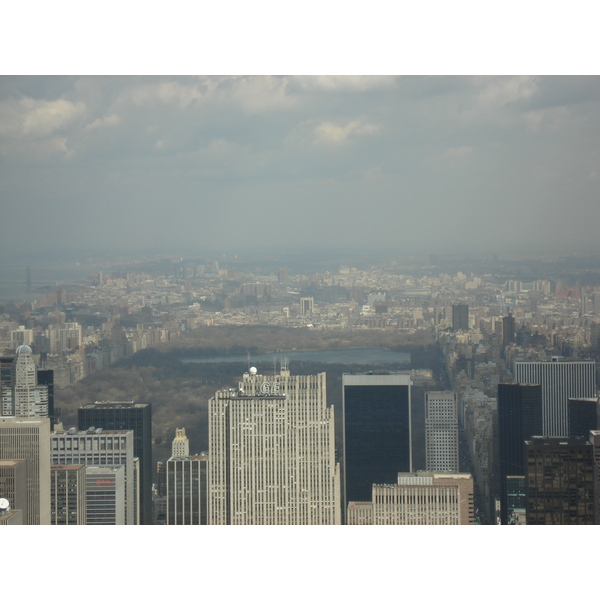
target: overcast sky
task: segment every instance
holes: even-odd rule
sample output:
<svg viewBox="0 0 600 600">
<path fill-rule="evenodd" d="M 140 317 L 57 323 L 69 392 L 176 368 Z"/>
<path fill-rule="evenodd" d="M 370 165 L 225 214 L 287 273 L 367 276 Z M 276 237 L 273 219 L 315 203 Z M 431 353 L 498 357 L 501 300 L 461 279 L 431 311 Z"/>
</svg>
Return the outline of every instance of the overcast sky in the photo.
<svg viewBox="0 0 600 600">
<path fill-rule="evenodd" d="M 587 252 L 600 250 L 600 77 L 341 76 L 337 77 L 112 77 L 4 76 L 0 78 L 0 248 L 5 256 L 24 243 L 32 251 L 161 248 L 165 251 L 185 247 L 198 250 L 255 247 L 385 248 L 400 253 L 481 251 L 486 252 Z"/>
</svg>

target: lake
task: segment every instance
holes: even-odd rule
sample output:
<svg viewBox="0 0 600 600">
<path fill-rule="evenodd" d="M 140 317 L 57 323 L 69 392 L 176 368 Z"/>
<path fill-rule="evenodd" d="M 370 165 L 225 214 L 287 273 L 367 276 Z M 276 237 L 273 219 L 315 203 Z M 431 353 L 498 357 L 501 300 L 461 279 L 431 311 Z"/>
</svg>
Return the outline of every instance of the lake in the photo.
<svg viewBox="0 0 600 600">
<path fill-rule="evenodd" d="M 389 367 L 405 367 L 411 360 L 410 353 L 392 351 L 384 348 L 355 348 L 353 349 L 305 351 L 292 351 L 250 355 L 250 366 L 262 364 L 272 365 L 276 360 L 279 364 L 283 358 L 287 358 L 290 364 L 301 362 L 313 362 L 327 364 L 345 364 L 378 365 Z M 179 359 L 183 362 L 211 363 L 234 362 L 248 362 L 248 355 L 232 356 L 192 357 Z"/>
</svg>

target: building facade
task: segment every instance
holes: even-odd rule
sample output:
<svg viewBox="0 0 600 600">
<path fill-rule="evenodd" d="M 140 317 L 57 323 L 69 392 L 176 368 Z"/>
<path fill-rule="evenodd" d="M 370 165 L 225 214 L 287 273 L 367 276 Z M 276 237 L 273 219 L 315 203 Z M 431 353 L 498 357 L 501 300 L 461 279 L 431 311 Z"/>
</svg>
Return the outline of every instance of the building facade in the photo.
<svg viewBox="0 0 600 600">
<path fill-rule="evenodd" d="M 441 391 L 437 392 L 427 392 L 425 396 L 425 432 L 426 454 L 426 471 L 459 472 L 458 409 L 457 398 L 453 391 Z"/>
<path fill-rule="evenodd" d="M 512 487 L 516 483 L 507 481 L 509 477 L 518 476 L 524 477 L 526 472 L 525 441 L 534 436 L 540 436 L 542 432 L 542 395 L 541 384 L 517 384 L 507 383 L 498 385 L 498 400 L 499 482 L 501 509 L 501 524 L 508 524 L 510 519 L 508 489 L 509 483 Z"/>
<path fill-rule="evenodd" d="M 21 345 L 16 350 L 11 365 L 10 382 L 5 381 L 2 387 L 2 415 L 29 418 L 46 418 L 50 417 L 49 408 L 49 395 L 48 386 L 38 384 L 37 368 L 33 356 L 32 349 L 26 345 Z"/>
<path fill-rule="evenodd" d="M 78 430 L 86 430 L 92 427 L 107 430 L 133 430 L 134 456 L 140 459 L 140 514 L 141 524 L 152 524 L 152 432 L 151 405 L 146 403 L 137 403 L 133 401 L 116 401 L 96 402 L 85 406 L 78 409 Z"/>
<path fill-rule="evenodd" d="M 398 484 L 373 484 L 371 508 L 364 502 L 350 502 L 347 509 L 348 524 L 399 525 L 467 525 L 475 523 L 473 478 L 470 474 L 460 473 L 444 473 L 419 472 L 415 473 L 398 473 Z M 372 514 L 372 523 L 367 522 Z"/>
<path fill-rule="evenodd" d="M 28 493 L 27 480 L 27 459 L 0 459 L 0 498 L 6 499 L 13 510 L 18 510 L 21 514 L 21 524 L 27 520 L 27 497 Z"/>
<path fill-rule="evenodd" d="M 175 432 L 175 437 L 172 443 L 172 457 L 182 457 L 189 456 L 189 440 L 185 433 L 185 428 L 177 428 Z"/>
<path fill-rule="evenodd" d="M 515 361 L 514 374 L 516 383 L 534 383 L 542 385 L 543 421 L 543 436 L 560 437 L 569 436 L 568 398 L 587 398 L 596 396 L 595 373 L 595 361 L 581 361 L 561 360 L 554 358 L 550 361 Z"/>
<path fill-rule="evenodd" d="M 134 437 L 133 431 L 106 431 L 92 427 L 85 431 L 77 431 L 75 427 L 65 431 L 60 428 L 50 434 L 50 448 L 52 465 L 81 465 L 102 467 L 107 466 L 123 466 L 125 507 L 124 522 L 129 525 L 137 524 L 135 517 L 135 506 Z"/>
<path fill-rule="evenodd" d="M 392 484 L 396 483 L 398 472 L 412 472 L 411 405 L 411 379 L 409 375 L 396 373 L 374 374 L 346 374 L 342 375 L 343 395 L 343 417 L 344 507 L 350 502 L 370 501 L 372 497 L 372 487 L 374 483 L 385 484 Z"/>
<path fill-rule="evenodd" d="M 206 454 L 198 456 L 174 456 L 165 462 L 166 472 L 166 525 L 204 525 L 208 524 L 207 515 L 207 474 L 208 458 Z"/>
<path fill-rule="evenodd" d="M 43 419 L 8 417 L 0 417 L 0 459 L 26 459 L 27 489 L 27 497 L 26 518 L 23 522 L 30 525 L 50 525 L 50 454 L 48 450 L 50 443 L 50 419 Z"/>
<path fill-rule="evenodd" d="M 467 304 L 458 304 L 452 306 L 452 329 L 455 331 L 469 331 L 469 308 Z"/>
<path fill-rule="evenodd" d="M 218 391 L 209 401 L 209 439 L 208 514 L 209 524 L 272 525 L 337 525 L 341 520 L 339 466 L 335 459 L 334 407 L 326 407 L 326 374 L 292 376 L 284 366 L 277 375 L 258 375 L 255 368 L 244 374 L 238 388 Z"/>
<path fill-rule="evenodd" d="M 99 467 L 90 466 L 86 467 L 86 525 L 125 525 L 125 484 L 124 465 Z"/>
<path fill-rule="evenodd" d="M 568 402 L 569 422 L 569 437 L 575 437 L 582 436 L 587 438 L 591 430 L 596 430 L 600 428 L 600 402 L 595 398 L 569 398 Z"/>
<path fill-rule="evenodd" d="M 64 464 L 60 465 L 51 465 L 51 525 L 87 525 L 86 498 L 86 466 L 81 464 Z"/>
<path fill-rule="evenodd" d="M 593 446 L 586 438 L 548 437 L 539 436 L 525 442 L 527 463 L 526 483 L 527 487 L 527 525 L 594 525 L 594 488 L 593 465 Z"/>
</svg>

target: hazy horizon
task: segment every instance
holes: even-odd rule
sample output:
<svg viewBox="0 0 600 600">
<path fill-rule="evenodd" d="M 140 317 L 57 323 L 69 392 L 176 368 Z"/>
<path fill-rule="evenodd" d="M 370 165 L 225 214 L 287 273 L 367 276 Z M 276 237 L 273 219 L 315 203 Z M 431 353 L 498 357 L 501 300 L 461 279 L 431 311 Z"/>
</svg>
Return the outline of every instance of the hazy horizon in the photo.
<svg viewBox="0 0 600 600">
<path fill-rule="evenodd" d="M 487 77 L 448 76 L 130 77 L 1 76 L 0 81 L 0 190 L 3 206 L 0 228 L 0 249 L 4 262 L 24 253 L 48 252 L 86 255 L 105 251 L 134 253 L 151 247 L 164 253 L 191 252 L 341 252 L 345 249 L 403 255 L 434 253 L 596 254 L 600 249 L 598 226 L 600 222 L 600 78 L 595 76 Z"/>
</svg>

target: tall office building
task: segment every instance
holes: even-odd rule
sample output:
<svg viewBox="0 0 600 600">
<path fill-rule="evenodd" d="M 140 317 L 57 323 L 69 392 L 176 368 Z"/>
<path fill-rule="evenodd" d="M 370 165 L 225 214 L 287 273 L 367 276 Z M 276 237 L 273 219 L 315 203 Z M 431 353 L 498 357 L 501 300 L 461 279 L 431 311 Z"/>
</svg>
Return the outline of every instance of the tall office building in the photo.
<svg viewBox="0 0 600 600">
<path fill-rule="evenodd" d="M 506 347 L 515 341 L 515 320 L 512 314 L 510 312 L 507 316 L 503 317 L 502 324 L 502 348 L 505 352 Z"/>
<path fill-rule="evenodd" d="M 48 417 L 51 422 L 51 430 L 53 430 L 56 422 L 56 419 L 54 403 L 54 371 L 47 369 L 37 369 L 37 380 L 39 386 L 46 386 L 48 393 Z"/>
<path fill-rule="evenodd" d="M 458 472 L 459 468 L 458 414 L 458 407 L 456 394 L 452 391 L 441 391 L 439 392 L 427 392 L 425 400 L 425 431 L 426 453 L 426 471 L 433 471 Z"/>
<path fill-rule="evenodd" d="M 590 334 L 590 345 L 593 350 L 600 350 L 600 322 L 595 322 L 597 323 L 592 323 L 590 329 L 591 329 Z M 595 314 L 600 315 L 600 311 Z M 600 297 L 600 294 L 597 295 Z"/>
<path fill-rule="evenodd" d="M 11 364 L 10 381 L 7 381 L 7 374 L 4 373 L 1 394 L 2 408 L 2 415 L 29 418 L 49 418 L 49 407 L 48 386 L 38 384 L 37 368 L 33 356 L 31 347 L 22 344 L 16 350 Z"/>
<path fill-rule="evenodd" d="M 28 494 L 27 479 L 27 459 L 0 459 L 0 497 L 8 501 L 13 510 L 19 510 L 21 514 L 20 520 L 22 524 L 27 521 L 27 498 Z"/>
<path fill-rule="evenodd" d="M 99 467 L 86 466 L 86 525 L 125 525 L 125 477 L 123 464 L 113 466 Z"/>
<path fill-rule="evenodd" d="M 8 417 L 0 417 L 0 459 L 26 459 L 27 489 L 27 516 L 23 524 L 38 525 L 50 524 L 50 455 L 48 450 L 50 442 L 50 419 L 43 419 Z"/>
<path fill-rule="evenodd" d="M 172 457 L 180 457 L 189 456 L 189 441 L 185 433 L 185 428 L 177 428 L 175 433 L 175 437 L 172 443 Z"/>
<path fill-rule="evenodd" d="M 13 414 L 12 401 L 12 367 L 13 357 L 9 356 L 0 356 L 0 416 L 10 416 Z"/>
<path fill-rule="evenodd" d="M 132 401 L 116 401 L 96 402 L 78 409 L 78 430 L 86 430 L 91 427 L 109 430 L 132 430 L 134 434 L 134 456 L 140 459 L 140 516 L 142 525 L 152 524 L 152 434 L 151 405 Z"/>
<path fill-rule="evenodd" d="M 467 304 L 457 304 L 452 306 L 452 329 L 455 331 L 463 330 L 464 331 L 469 331 L 469 308 Z"/>
<path fill-rule="evenodd" d="M 195 456 L 174 456 L 165 462 L 166 474 L 166 525 L 207 525 L 207 474 L 208 458 L 205 454 Z"/>
<path fill-rule="evenodd" d="M 87 525 L 86 498 L 86 466 L 81 464 L 64 464 L 60 465 L 51 465 L 51 525 Z"/>
<path fill-rule="evenodd" d="M 598 398 L 569 398 L 568 402 L 569 422 L 569 437 L 575 437 L 582 436 L 587 438 L 591 430 L 596 430 L 600 428 L 600 403 Z"/>
<path fill-rule="evenodd" d="M 600 430 L 592 430 L 589 434 L 589 440 L 593 448 L 593 473 L 594 485 L 593 483 L 594 491 L 594 521 L 596 525 L 600 525 Z"/>
<path fill-rule="evenodd" d="M 535 437 L 526 442 L 527 474 L 527 525 L 589 525 L 594 524 L 593 446 L 586 438 L 548 437 Z"/>
<path fill-rule="evenodd" d="M 136 520 L 136 497 L 134 463 L 134 434 L 132 430 L 106 431 L 91 427 L 86 431 L 77 431 L 75 427 L 65 431 L 60 427 L 50 435 L 50 445 L 51 461 L 53 465 L 71 465 L 80 464 L 88 466 L 124 466 L 124 500 L 125 506 L 124 523 L 128 525 L 138 524 Z"/>
<path fill-rule="evenodd" d="M 533 383 L 540 384 L 542 388 L 542 394 L 543 436 L 569 436 L 568 398 L 586 398 L 595 396 L 595 361 L 581 361 L 561 360 L 554 358 L 550 361 L 515 361 L 514 373 L 516 383 Z"/>
<path fill-rule="evenodd" d="M 342 375 L 343 396 L 344 507 L 351 501 L 371 501 L 373 484 L 396 484 L 398 472 L 412 472 L 411 423 L 411 379 L 409 375 L 394 373 L 368 373 L 366 374 L 346 374 Z"/>
<path fill-rule="evenodd" d="M 314 297 L 300 297 L 300 310 L 302 315 L 312 315 L 314 308 Z"/>
<path fill-rule="evenodd" d="M 510 477 L 519 476 L 524 477 L 526 472 L 525 441 L 534 436 L 542 435 L 542 395 L 541 384 L 498 384 L 498 401 L 499 481 L 501 509 L 501 524 L 507 524 L 512 520 L 512 516 L 509 512 L 509 504 L 516 504 L 509 502 L 509 485 L 513 496 L 518 495 L 516 485 L 520 482 L 508 481 Z"/>
<path fill-rule="evenodd" d="M 326 407 L 326 375 L 292 376 L 284 365 L 278 375 L 259 375 L 254 367 L 244 374 L 238 388 L 218 391 L 209 401 L 209 506 L 208 510 L 209 524 L 298 524 L 333 525 L 341 522 L 339 475 L 339 465 L 335 460 L 334 407 Z"/>
<path fill-rule="evenodd" d="M 475 523 L 474 506 L 474 487 L 472 475 L 465 473 L 446 473 L 417 472 L 418 473 L 398 473 L 398 484 L 372 485 L 372 503 L 360 502 L 350 502 L 347 511 L 349 525 L 365 524 L 380 525 L 467 525 Z"/>
</svg>

